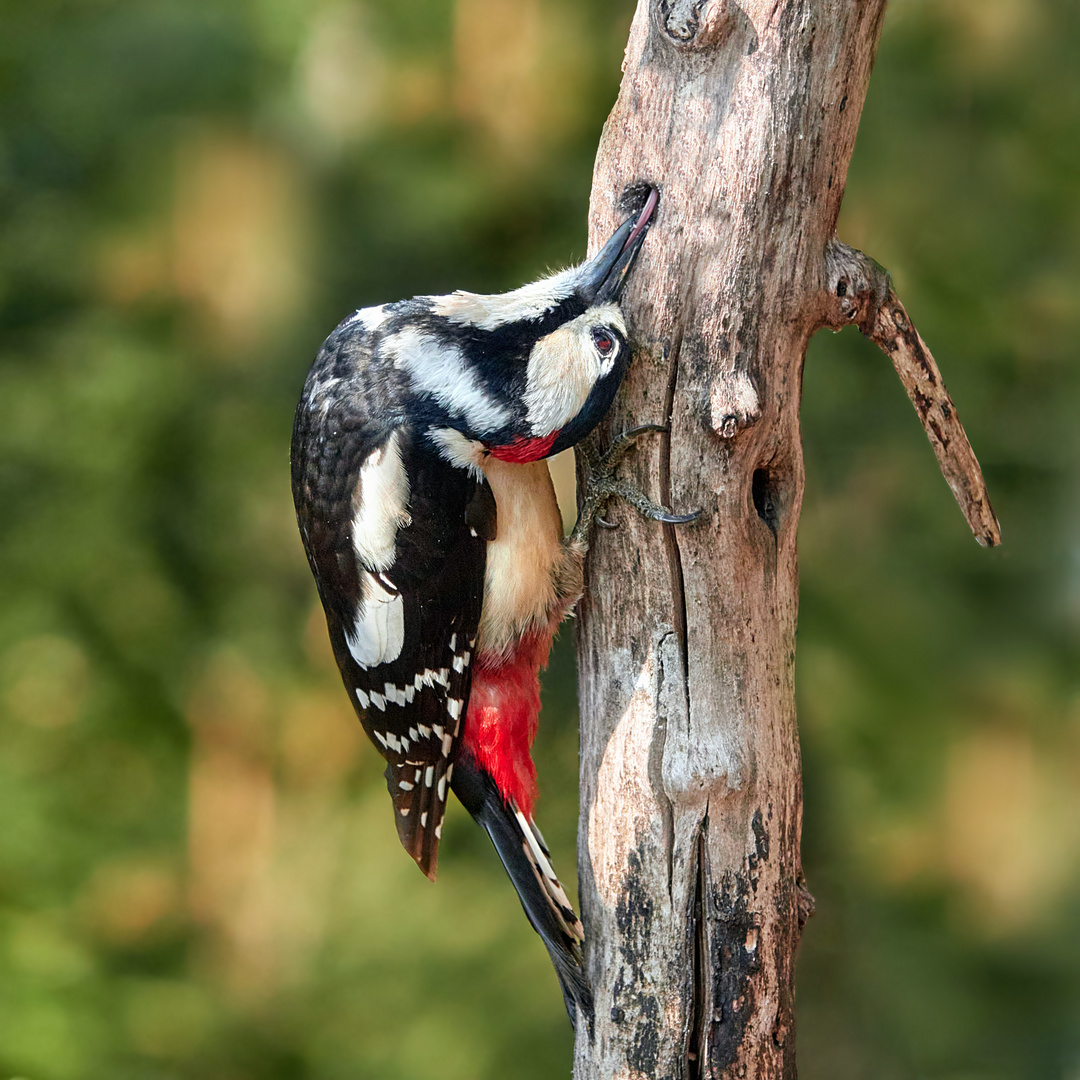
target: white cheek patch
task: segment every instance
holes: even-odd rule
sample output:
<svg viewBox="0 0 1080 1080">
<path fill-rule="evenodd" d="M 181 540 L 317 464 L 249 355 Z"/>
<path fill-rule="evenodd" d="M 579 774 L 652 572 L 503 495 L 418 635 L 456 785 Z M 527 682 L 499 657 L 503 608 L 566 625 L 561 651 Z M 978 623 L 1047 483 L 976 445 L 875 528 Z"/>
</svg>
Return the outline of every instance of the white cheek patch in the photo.
<svg viewBox="0 0 1080 1080">
<path fill-rule="evenodd" d="M 597 377 L 597 365 L 591 362 L 574 320 L 540 339 L 533 348 L 529 359 L 525 400 L 527 419 L 532 435 L 543 436 L 561 429 L 580 411 Z"/>
<path fill-rule="evenodd" d="M 362 564 L 376 570 L 386 570 L 393 564 L 396 554 L 396 530 L 412 523 L 407 508 L 410 493 L 407 475 L 402 461 L 399 431 L 394 431 L 385 444 L 372 452 L 362 464 L 353 497 L 354 511 L 352 526 L 353 547 Z"/>
<path fill-rule="evenodd" d="M 347 645 L 352 656 L 361 667 L 368 668 L 393 661 L 400 655 L 404 642 L 404 606 L 402 597 L 386 590 L 374 575 L 364 572 L 361 576 L 364 597 L 351 632 L 347 634 Z M 372 692 L 370 701 L 383 709 L 384 696 Z"/>
<path fill-rule="evenodd" d="M 429 395 L 453 416 L 463 417 L 470 429 L 479 432 L 495 431 L 505 426 L 511 418 L 510 412 L 487 393 L 473 369 L 468 366 L 462 353 L 456 346 L 442 342 L 414 327 L 406 327 L 385 339 L 382 349 L 396 366 L 408 372 L 415 390 Z"/>
<path fill-rule="evenodd" d="M 619 308 L 612 304 L 590 309 L 538 341 L 530 354 L 524 400 L 527 410 L 527 421 L 533 435 L 542 436 L 561 430 L 579 413 L 597 381 L 612 371 L 620 344 L 608 357 L 601 357 L 592 340 L 592 330 L 598 326 L 609 326 L 625 335 L 625 325 Z"/>
</svg>

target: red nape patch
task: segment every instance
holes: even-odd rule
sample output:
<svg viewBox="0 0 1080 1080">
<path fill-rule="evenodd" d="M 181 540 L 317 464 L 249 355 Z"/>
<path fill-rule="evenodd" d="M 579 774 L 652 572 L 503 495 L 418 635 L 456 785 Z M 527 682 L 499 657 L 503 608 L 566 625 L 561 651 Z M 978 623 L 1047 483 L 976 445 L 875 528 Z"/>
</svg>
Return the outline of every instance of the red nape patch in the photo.
<svg viewBox="0 0 1080 1080">
<path fill-rule="evenodd" d="M 545 436 L 530 438 L 518 436 L 508 445 L 490 448 L 491 455 L 500 460 L 512 463 L 525 463 L 539 460 L 548 454 L 557 437 L 558 431 Z"/>
<path fill-rule="evenodd" d="M 504 662 L 488 665 L 481 657 L 475 660 L 463 742 L 472 753 L 481 767 L 491 775 L 504 799 L 513 800 L 524 814 L 531 818 L 538 791 L 535 767 L 531 758 L 531 748 L 536 732 L 540 703 L 539 670 L 547 664 L 553 632 L 546 629 L 523 639 L 511 657 Z"/>
</svg>

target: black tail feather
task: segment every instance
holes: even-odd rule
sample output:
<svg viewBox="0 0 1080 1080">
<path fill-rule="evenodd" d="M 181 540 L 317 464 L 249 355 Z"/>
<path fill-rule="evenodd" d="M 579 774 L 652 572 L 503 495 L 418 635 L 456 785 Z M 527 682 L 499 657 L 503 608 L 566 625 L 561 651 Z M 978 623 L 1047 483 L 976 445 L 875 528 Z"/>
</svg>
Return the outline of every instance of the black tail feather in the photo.
<svg viewBox="0 0 1080 1080">
<path fill-rule="evenodd" d="M 571 1024 L 582 1015 L 591 1029 L 593 1016 L 593 998 L 584 967 L 581 949 L 582 935 L 581 926 L 553 872 L 542 837 L 526 816 L 504 800 L 491 777 L 480 769 L 467 754 L 456 763 L 452 779 L 452 789 L 464 806 L 488 834 L 517 893 L 527 917 L 547 948 L 557 975 Z"/>
</svg>

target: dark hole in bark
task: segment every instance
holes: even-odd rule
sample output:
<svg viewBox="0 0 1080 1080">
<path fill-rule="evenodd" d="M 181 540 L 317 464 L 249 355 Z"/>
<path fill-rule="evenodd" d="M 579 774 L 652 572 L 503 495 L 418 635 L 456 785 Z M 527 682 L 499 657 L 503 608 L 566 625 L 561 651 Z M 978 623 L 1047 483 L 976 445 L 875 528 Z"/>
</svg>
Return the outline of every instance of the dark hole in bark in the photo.
<svg viewBox="0 0 1080 1080">
<path fill-rule="evenodd" d="M 844 297 L 847 292 L 847 282 L 841 278 L 837 283 L 836 290 L 836 295 L 839 297 Z"/>
<path fill-rule="evenodd" d="M 637 213 L 643 208 L 654 185 L 645 180 L 640 180 L 629 183 L 625 186 L 619 199 L 618 205 L 621 212 L 629 216 Z"/>
<path fill-rule="evenodd" d="M 767 468 L 759 468 L 754 472 L 752 480 L 752 496 L 755 508 L 760 518 L 770 529 L 774 535 L 777 533 L 780 519 L 779 488 L 771 471 Z"/>
</svg>

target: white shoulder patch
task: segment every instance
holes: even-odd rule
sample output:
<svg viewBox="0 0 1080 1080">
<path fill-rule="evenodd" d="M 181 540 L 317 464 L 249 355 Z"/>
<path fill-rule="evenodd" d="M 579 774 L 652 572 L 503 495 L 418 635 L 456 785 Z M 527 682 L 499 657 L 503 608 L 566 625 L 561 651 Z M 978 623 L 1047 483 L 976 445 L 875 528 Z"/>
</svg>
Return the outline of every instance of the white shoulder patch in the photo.
<svg viewBox="0 0 1080 1080">
<path fill-rule="evenodd" d="M 362 464 L 353 498 L 352 543 L 358 559 L 366 566 L 376 570 L 387 570 L 394 562 L 397 529 L 412 523 L 407 509 L 410 492 L 408 480 L 401 457 L 400 432 L 395 430 L 384 444 L 371 453 Z"/>
<path fill-rule="evenodd" d="M 387 591 L 374 575 L 363 571 L 361 578 L 364 597 L 351 632 L 347 634 L 347 642 L 350 653 L 360 666 L 366 668 L 393 661 L 400 655 L 404 642 L 404 606 L 402 597 Z"/>
<path fill-rule="evenodd" d="M 427 435 L 442 457 L 453 466 L 466 470 L 479 481 L 483 478 L 483 462 L 487 452 L 482 443 L 469 439 L 461 433 L 451 428 L 428 428 Z"/>
<path fill-rule="evenodd" d="M 386 318 L 385 305 L 379 305 L 360 309 L 349 319 L 349 323 L 359 322 L 366 330 L 371 331 L 375 330 L 385 322 Z"/>
<path fill-rule="evenodd" d="M 557 273 L 503 294 L 486 295 L 460 291 L 445 296 L 431 297 L 433 312 L 453 323 L 472 326 L 489 331 L 518 320 L 538 318 L 571 295 L 576 287 L 576 279 L 580 268 L 576 267 Z"/>
<path fill-rule="evenodd" d="M 387 337 L 382 348 L 396 366 L 407 371 L 416 390 L 430 395 L 452 415 L 464 417 L 470 428 L 478 432 L 495 431 L 505 426 L 510 420 L 510 412 L 486 392 L 475 371 L 470 368 L 459 349 L 413 327 L 409 326 Z"/>
</svg>

